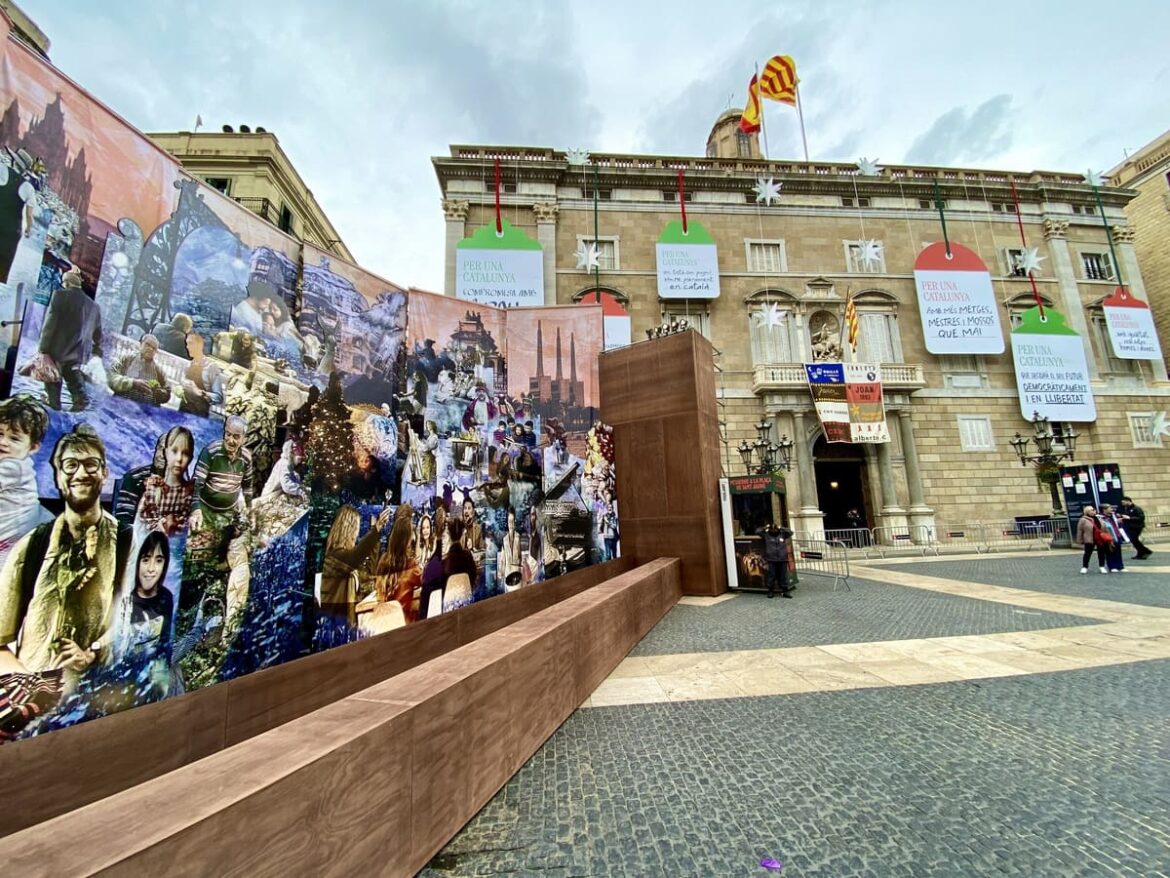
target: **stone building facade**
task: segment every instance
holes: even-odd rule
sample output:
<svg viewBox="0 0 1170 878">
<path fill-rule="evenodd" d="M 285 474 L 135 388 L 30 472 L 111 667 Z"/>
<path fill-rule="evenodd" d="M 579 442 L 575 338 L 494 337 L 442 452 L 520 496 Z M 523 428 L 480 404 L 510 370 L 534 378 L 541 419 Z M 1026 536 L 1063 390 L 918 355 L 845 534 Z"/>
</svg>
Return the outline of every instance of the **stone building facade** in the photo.
<svg viewBox="0 0 1170 878">
<path fill-rule="evenodd" d="M 1080 174 L 889 166 L 865 176 L 855 164 L 744 159 L 719 146 L 713 129 L 708 158 L 597 154 L 571 165 L 564 151 L 531 147 L 451 146 L 450 155 L 433 158 L 447 223 L 446 294 L 455 293 L 455 245 L 474 230 L 494 220 L 494 159 L 501 160 L 502 215 L 543 244 L 545 302 L 569 305 L 607 295 L 630 315 L 634 344 L 662 321 L 685 317 L 719 350 L 719 393 L 725 433 L 724 472 L 743 473 L 736 445 L 757 438 L 753 425 L 764 416 L 774 422 L 773 440 L 785 435 L 796 440 L 786 502 L 796 529 L 809 534 L 846 526 L 846 511 L 856 506 L 871 528 L 921 524 L 940 528 L 1049 512 L 1051 504 L 1030 467 L 1022 467 L 1007 441 L 1031 427 L 1021 416 L 1009 346 L 1000 356 L 934 356 L 925 350 L 913 276 L 914 258 L 927 243 L 943 240 L 934 198 L 936 180 L 950 237 L 977 252 L 990 270 L 1006 338 L 1014 316 L 1035 304 L 1030 285 L 1013 261 L 1022 247 L 1011 185 L 1017 187 L 1024 237 L 1044 257 L 1036 281 L 1044 303 L 1063 312 L 1086 346 L 1098 416 L 1094 423 L 1054 426 L 1079 432 L 1076 462 L 1116 463 L 1130 492 L 1155 521 L 1170 520 L 1170 437 L 1154 435 L 1155 414 L 1170 409 L 1170 387 L 1164 362 L 1129 362 L 1112 356 L 1100 303 L 1116 286 L 1107 234 L 1092 191 Z M 881 361 L 891 442 L 877 445 L 827 444 L 822 437 L 801 364 L 814 360 L 814 344 L 842 330 L 847 295 L 853 295 L 860 319 L 859 362 Z M 655 244 L 667 223 L 680 217 L 677 170 L 684 170 L 686 215 L 706 226 L 718 248 L 720 296 L 712 301 L 658 298 Z M 1102 197 L 1126 282 L 1140 299 L 1146 294 L 1125 209 L 1134 192 L 1106 186 Z M 596 240 L 602 254 L 599 277 L 576 267 L 575 249 Z M 778 201 L 759 204 L 753 187 L 761 176 L 782 184 Z M 875 263 L 859 261 L 858 243 L 879 240 L 883 257 Z"/>
</svg>

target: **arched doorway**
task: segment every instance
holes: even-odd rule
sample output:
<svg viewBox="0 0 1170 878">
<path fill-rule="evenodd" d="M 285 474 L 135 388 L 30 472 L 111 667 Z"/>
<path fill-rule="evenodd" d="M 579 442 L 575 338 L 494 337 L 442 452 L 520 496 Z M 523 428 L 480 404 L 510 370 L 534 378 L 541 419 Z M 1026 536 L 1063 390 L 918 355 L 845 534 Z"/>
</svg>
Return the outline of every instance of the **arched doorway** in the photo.
<svg viewBox="0 0 1170 878">
<path fill-rule="evenodd" d="M 847 516 L 850 509 L 857 509 L 861 516 L 862 526 L 872 528 L 872 503 L 869 490 L 869 483 L 864 446 L 848 443 L 827 443 L 822 435 L 813 446 L 813 455 L 816 483 L 820 508 L 824 516 L 824 526 L 827 531 L 852 527 Z"/>
</svg>

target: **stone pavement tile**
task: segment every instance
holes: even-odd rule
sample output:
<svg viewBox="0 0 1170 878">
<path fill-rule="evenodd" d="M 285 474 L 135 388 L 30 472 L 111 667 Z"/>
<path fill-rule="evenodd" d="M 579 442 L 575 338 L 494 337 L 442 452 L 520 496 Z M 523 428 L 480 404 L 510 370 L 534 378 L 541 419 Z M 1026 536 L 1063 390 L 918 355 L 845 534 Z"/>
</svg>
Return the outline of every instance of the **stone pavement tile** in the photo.
<svg viewBox="0 0 1170 878">
<path fill-rule="evenodd" d="M 731 674 L 741 672 L 749 672 L 757 670 L 778 670 L 786 667 L 776 659 L 773 651 L 765 650 L 747 650 L 722 653 L 708 653 L 707 657 L 712 667 L 721 672 Z"/>
<path fill-rule="evenodd" d="M 866 671 L 860 663 L 843 668 L 833 667 L 829 668 L 810 666 L 798 670 L 800 676 L 818 689 L 827 690 L 850 688 L 863 688 L 889 685 L 888 681 Z"/>
<path fill-rule="evenodd" d="M 1021 651 L 984 653 L 981 657 L 1019 670 L 1028 673 L 1043 673 L 1079 669 L 1085 667 L 1084 662 L 1070 658 L 1057 656 L 1038 651 L 1019 650 Z"/>
<path fill-rule="evenodd" d="M 843 659 L 818 647 L 795 647 L 797 648 L 765 651 L 770 654 L 774 661 L 786 667 L 797 669 L 812 666 L 827 666 L 840 665 L 844 663 Z"/>
<path fill-rule="evenodd" d="M 702 653 L 683 653 L 652 656 L 645 657 L 645 665 L 653 675 L 680 673 L 692 673 L 700 671 L 715 671 L 716 669 L 708 654 Z"/>
<path fill-rule="evenodd" d="M 1093 667 L 1131 662 L 1135 659 L 1131 656 L 1091 646 L 1076 644 L 1040 650 L 1042 653 L 1082 661 L 1083 665 Z"/>
<path fill-rule="evenodd" d="M 857 643 L 853 644 L 827 644 L 818 648 L 831 655 L 848 662 L 873 661 L 895 661 L 905 658 L 902 654 L 883 644 L 873 643 Z"/>
<path fill-rule="evenodd" d="M 963 679 L 962 675 L 921 662 L 903 658 L 897 661 L 883 661 L 863 662 L 858 665 L 864 672 L 878 677 L 898 686 L 930 683 L 953 682 Z"/>
<path fill-rule="evenodd" d="M 671 702 L 704 699 L 744 697 L 746 693 L 738 687 L 730 676 L 716 671 L 704 671 L 693 673 L 662 674 L 655 677 Z"/>
<path fill-rule="evenodd" d="M 1170 658 L 1170 638 L 1150 638 L 1146 639 L 1118 639 L 1107 645 L 1102 644 L 1101 647 L 1109 649 L 1113 651 L 1149 659 Z"/>
<path fill-rule="evenodd" d="M 669 700 L 669 696 L 656 677 L 637 677 L 609 678 L 603 681 L 591 695 L 590 699 L 592 707 L 599 707 L 626 704 L 664 702 Z"/>
<path fill-rule="evenodd" d="M 635 656 L 626 656 L 610 674 L 608 678 L 631 677 L 652 676 L 652 670 L 649 663 L 649 659 L 645 657 Z"/>
<path fill-rule="evenodd" d="M 985 658 L 983 654 L 969 654 L 961 656 L 939 656 L 932 660 L 933 667 L 951 671 L 965 679 L 971 679 L 1018 675 L 1023 672 L 1020 669 Z"/>
<path fill-rule="evenodd" d="M 781 695 L 817 691 L 821 687 L 792 670 L 777 666 L 771 669 L 744 670 L 729 672 L 727 675 L 744 694 L 750 696 Z"/>
<path fill-rule="evenodd" d="M 740 595 L 728 592 L 722 595 L 714 596 L 685 596 L 679 599 L 678 603 L 685 606 L 706 607 L 715 606 L 726 601 L 734 599 Z"/>
</svg>

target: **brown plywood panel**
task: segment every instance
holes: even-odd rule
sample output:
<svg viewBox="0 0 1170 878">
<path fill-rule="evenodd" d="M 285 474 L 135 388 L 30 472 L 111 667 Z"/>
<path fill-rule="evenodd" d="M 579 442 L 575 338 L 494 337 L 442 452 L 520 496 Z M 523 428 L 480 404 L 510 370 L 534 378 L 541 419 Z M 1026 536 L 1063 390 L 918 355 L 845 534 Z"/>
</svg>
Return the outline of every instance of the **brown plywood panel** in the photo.
<svg viewBox="0 0 1170 878">
<path fill-rule="evenodd" d="M 614 429 L 616 459 L 631 461 L 627 466 L 618 466 L 616 472 L 620 521 L 660 515 L 666 504 L 666 475 L 662 424 L 658 421 L 637 421 Z"/>
<path fill-rule="evenodd" d="M 665 482 L 667 501 L 654 517 L 701 516 L 706 500 L 713 491 L 717 491 L 717 485 L 708 483 L 702 462 L 699 444 L 696 416 L 692 413 L 661 420 L 664 442 Z"/>
</svg>

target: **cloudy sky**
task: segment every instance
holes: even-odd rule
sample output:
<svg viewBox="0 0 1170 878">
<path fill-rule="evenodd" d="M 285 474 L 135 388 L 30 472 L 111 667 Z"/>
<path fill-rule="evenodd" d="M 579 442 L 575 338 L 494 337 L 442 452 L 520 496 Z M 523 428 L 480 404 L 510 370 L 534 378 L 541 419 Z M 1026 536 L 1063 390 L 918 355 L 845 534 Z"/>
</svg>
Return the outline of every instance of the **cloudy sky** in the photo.
<svg viewBox="0 0 1170 878">
<path fill-rule="evenodd" d="M 399 2 L 392 0 L 126 0 L 98 5 L 86 0 L 17 0 L 52 40 L 51 56 L 58 67 L 142 130 L 190 130 L 199 113 L 207 130 L 244 123 L 274 131 L 361 265 L 399 283 L 442 290 L 443 218 L 430 156 L 446 154 L 450 143 L 520 144 L 602 151 L 702 155 L 711 123 L 728 105 L 742 106 L 752 67 L 779 52 L 797 60 L 812 159 L 853 161 L 861 155 L 880 160 L 1030 170 L 1107 169 L 1170 127 L 1170 4 L 1160 0 L 1118 0 L 1106 6 L 1081 0 L 983 0 L 973 5 L 915 1 L 811 0 L 807 2 L 542 2 Z M 792 109 L 769 103 L 766 120 L 772 158 L 800 157 L 799 131 Z"/>
</svg>

